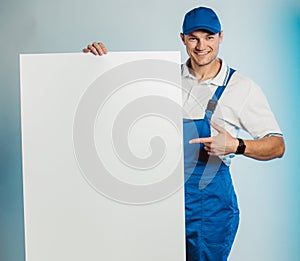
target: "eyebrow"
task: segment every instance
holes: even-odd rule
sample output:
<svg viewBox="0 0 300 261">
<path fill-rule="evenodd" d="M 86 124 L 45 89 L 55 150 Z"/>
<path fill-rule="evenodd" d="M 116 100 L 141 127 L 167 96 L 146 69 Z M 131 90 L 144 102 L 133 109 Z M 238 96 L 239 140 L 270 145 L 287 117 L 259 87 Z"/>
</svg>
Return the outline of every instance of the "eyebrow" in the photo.
<svg viewBox="0 0 300 261">
<path fill-rule="evenodd" d="M 215 35 L 215 34 L 209 31 L 203 30 L 203 31 L 206 35 L 207 36 Z M 192 33 L 187 35 L 193 37 L 194 37 L 198 38 L 199 37 L 195 35 Z"/>
</svg>

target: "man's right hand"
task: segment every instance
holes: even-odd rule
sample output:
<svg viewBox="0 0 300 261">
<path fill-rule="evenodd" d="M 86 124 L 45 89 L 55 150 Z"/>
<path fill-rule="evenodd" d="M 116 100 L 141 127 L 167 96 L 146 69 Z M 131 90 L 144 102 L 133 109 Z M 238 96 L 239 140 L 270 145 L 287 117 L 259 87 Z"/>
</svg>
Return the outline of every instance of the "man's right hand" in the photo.
<svg viewBox="0 0 300 261">
<path fill-rule="evenodd" d="M 94 42 L 94 43 L 89 45 L 85 48 L 83 50 L 84 53 L 90 53 L 90 52 L 94 54 L 95 55 L 101 55 L 99 56 L 106 54 L 107 54 L 107 49 L 105 45 L 103 43 L 99 42 Z"/>
</svg>

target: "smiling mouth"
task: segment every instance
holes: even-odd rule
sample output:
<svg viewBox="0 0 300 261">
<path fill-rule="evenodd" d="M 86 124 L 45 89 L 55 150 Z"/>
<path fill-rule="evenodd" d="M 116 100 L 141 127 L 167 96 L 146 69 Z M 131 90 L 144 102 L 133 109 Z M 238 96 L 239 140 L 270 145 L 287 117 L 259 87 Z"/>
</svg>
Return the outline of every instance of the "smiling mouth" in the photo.
<svg viewBox="0 0 300 261">
<path fill-rule="evenodd" d="M 208 51 L 204 52 L 199 52 L 195 51 L 194 53 L 198 56 L 204 56 L 208 54 L 210 53 Z"/>
</svg>

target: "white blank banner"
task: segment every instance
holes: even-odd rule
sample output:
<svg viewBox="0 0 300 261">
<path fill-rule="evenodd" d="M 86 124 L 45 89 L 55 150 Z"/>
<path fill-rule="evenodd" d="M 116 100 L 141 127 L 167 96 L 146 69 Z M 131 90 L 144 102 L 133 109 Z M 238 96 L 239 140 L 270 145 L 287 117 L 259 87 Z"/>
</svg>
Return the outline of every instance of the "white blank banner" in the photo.
<svg viewBox="0 0 300 261">
<path fill-rule="evenodd" d="M 112 52 L 100 58 L 89 54 L 45 54 L 20 56 L 23 166 L 26 255 L 26 261 L 121 261 L 184 261 L 185 257 L 182 128 L 182 120 L 180 76 L 180 56 L 178 52 Z"/>
</svg>

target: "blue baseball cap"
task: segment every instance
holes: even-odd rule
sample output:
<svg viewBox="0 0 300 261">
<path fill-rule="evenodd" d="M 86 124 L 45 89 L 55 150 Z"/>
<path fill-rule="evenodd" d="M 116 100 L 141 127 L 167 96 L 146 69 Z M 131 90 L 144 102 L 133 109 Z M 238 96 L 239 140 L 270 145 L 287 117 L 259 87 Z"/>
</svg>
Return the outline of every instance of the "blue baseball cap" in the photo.
<svg viewBox="0 0 300 261">
<path fill-rule="evenodd" d="M 221 25 L 219 19 L 217 15 L 212 9 L 205 7 L 197 7 L 199 8 L 195 8 L 187 13 L 184 18 L 182 29 L 183 34 L 187 35 L 194 31 L 199 30 L 206 30 L 211 32 L 214 34 L 221 32 Z"/>
</svg>

